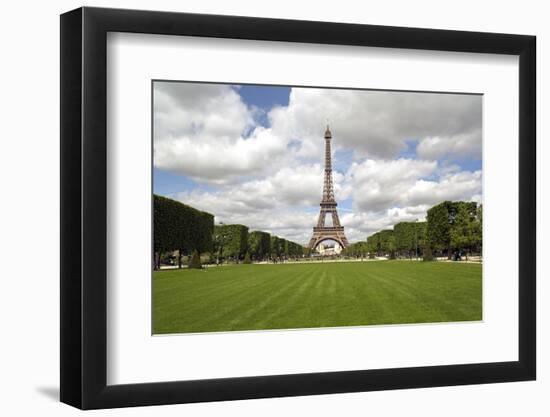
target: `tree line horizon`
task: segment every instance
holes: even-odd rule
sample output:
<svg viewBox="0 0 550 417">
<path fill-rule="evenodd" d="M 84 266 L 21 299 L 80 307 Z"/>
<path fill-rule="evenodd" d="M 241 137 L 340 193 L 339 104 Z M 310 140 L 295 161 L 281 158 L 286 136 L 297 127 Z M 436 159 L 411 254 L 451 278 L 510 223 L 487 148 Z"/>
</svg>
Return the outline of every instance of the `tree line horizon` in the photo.
<svg viewBox="0 0 550 417">
<path fill-rule="evenodd" d="M 303 256 L 307 250 L 300 244 L 263 231 L 250 231 L 247 226 L 239 224 L 214 224 L 214 214 L 198 210 L 181 202 L 154 194 L 153 221 L 153 264 L 155 269 L 159 269 L 163 254 L 170 252 L 178 252 L 177 257 L 178 268 L 182 266 L 182 256 L 191 255 L 195 252 L 199 255 L 205 253 L 210 255 L 210 261 L 232 261 L 248 263 L 269 259 L 274 260 L 285 258 Z"/>
<path fill-rule="evenodd" d="M 482 254 L 482 222 L 483 206 L 475 202 L 457 201 L 444 201 L 432 207 L 427 212 L 426 221 L 417 222 L 401 222 L 394 225 L 392 229 L 385 229 L 377 232 L 368 237 L 367 240 L 354 243 L 345 248 L 343 252 L 349 256 L 358 256 L 387 255 L 392 259 L 398 257 L 422 256 L 425 260 L 430 260 L 437 254 L 445 255 L 450 259 L 455 254 L 463 254 L 467 256 L 473 253 Z"/>
<path fill-rule="evenodd" d="M 282 259 L 293 259 L 311 256 L 312 250 L 298 243 L 276 236 L 264 231 L 250 231 L 247 226 L 239 224 L 214 224 L 214 215 L 194 208 L 178 201 L 154 194 L 153 211 L 153 269 L 160 269 L 163 258 L 177 252 L 177 265 L 181 268 L 183 256 L 190 256 L 190 266 L 201 267 L 200 254 L 208 255 L 207 263 L 228 261 L 248 263 L 269 260 L 276 262 Z M 344 248 L 340 256 L 359 258 L 381 256 L 386 256 L 390 258 L 420 256 L 427 260 L 431 260 L 435 254 L 445 255 L 450 259 L 453 253 L 481 253 L 482 245 L 482 205 L 475 202 L 457 201 L 445 201 L 430 208 L 427 212 L 426 221 L 420 222 L 401 222 L 394 225 L 392 229 L 381 230 L 369 236 L 366 240 L 353 243 Z"/>
</svg>

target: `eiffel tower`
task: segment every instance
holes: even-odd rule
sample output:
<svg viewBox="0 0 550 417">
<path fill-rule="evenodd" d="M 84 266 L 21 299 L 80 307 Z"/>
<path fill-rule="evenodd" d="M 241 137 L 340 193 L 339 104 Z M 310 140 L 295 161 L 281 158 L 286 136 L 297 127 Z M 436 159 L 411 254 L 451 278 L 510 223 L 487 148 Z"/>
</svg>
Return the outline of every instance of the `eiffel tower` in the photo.
<svg viewBox="0 0 550 417">
<path fill-rule="evenodd" d="M 337 209 L 337 203 L 334 196 L 332 173 L 331 152 L 331 142 L 332 136 L 328 124 L 324 135 L 325 141 L 325 159 L 324 182 L 322 199 L 320 205 L 320 212 L 317 224 L 313 229 L 313 234 L 308 246 L 311 249 L 315 249 L 323 240 L 333 240 L 339 243 L 342 248 L 348 247 L 348 242 L 344 232 L 344 227 L 340 225 Z M 325 219 L 328 214 L 332 219 L 332 226 L 325 226 Z"/>
</svg>

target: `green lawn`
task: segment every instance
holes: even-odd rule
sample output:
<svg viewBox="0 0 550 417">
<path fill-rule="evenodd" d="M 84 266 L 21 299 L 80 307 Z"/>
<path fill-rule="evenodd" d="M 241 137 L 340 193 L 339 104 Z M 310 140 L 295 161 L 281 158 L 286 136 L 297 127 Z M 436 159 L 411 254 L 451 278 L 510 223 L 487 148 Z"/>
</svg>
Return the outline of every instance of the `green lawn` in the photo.
<svg viewBox="0 0 550 417">
<path fill-rule="evenodd" d="M 460 321 L 482 320 L 482 265 L 436 262 L 386 261 L 364 262 L 261 265 L 241 265 L 214 267 L 203 270 L 174 270 L 155 272 L 153 276 L 153 334 L 239 330 L 351 326 L 358 325 Z"/>
</svg>

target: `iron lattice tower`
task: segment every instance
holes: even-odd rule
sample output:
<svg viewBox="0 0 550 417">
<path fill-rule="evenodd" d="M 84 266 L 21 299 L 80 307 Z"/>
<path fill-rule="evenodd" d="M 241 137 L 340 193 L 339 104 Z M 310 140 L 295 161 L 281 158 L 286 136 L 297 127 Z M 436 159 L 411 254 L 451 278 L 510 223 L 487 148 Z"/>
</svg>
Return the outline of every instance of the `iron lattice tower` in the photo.
<svg viewBox="0 0 550 417">
<path fill-rule="evenodd" d="M 324 135 L 325 141 L 325 162 L 323 192 L 322 199 L 320 205 L 320 212 L 317 224 L 313 229 L 313 234 L 308 247 L 314 250 L 322 241 L 331 239 L 339 243 L 342 248 L 348 247 L 348 242 L 344 232 L 344 227 L 341 226 L 337 210 L 337 203 L 335 199 L 333 184 L 331 154 L 331 142 L 332 136 L 328 125 Z M 332 220 L 332 226 L 325 226 L 325 220 L 327 215 L 331 216 Z"/>
</svg>

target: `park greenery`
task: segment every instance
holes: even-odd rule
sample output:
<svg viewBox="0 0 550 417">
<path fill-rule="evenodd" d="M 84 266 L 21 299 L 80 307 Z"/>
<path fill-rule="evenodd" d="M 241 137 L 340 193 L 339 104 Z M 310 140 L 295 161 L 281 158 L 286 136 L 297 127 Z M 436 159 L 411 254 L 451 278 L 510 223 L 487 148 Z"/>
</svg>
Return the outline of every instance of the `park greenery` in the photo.
<svg viewBox="0 0 550 417">
<path fill-rule="evenodd" d="M 213 247 L 212 242 L 212 238 L 214 222 L 214 215 L 198 210 L 176 201 L 156 195 L 154 195 L 153 214 L 153 233 L 154 265 L 156 269 L 160 268 L 161 257 L 164 253 L 178 251 L 177 261 L 180 268 L 182 265 L 182 258 L 185 254 L 189 255 L 195 250 L 198 254 L 211 251 Z"/>
<path fill-rule="evenodd" d="M 181 269 L 185 257 L 189 258 L 188 267 L 193 268 L 201 268 L 201 255 L 205 255 L 204 260 L 210 263 L 216 262 L 249 263 L 253 261 L 262 261 L 271 260 L 275 262 L 295 258 L 303 255 L 304 249 L 302 245 L 262 231 L 249 231 L 248 226 L 236 224 L 226 224 L 214 225 L 214 216 L 174 200 L 160 196 L 154 195 L 153 245 L 154 249 L 154 269 L 160 269 L 161 263 L 175 263 Z"/>
<path fill-rule="evenodd" d="M 172 270 L 153 272 L 153 333 L 157 334 L 218 331 L 353 326 L 383 324 L 469 321 L 482 319 L 482 268 L 481 264 L 440 262 L 405 262 L 392 260 L 377 262 L 314 262 L 274 265 L 270 264 L 234 265 L 203 270 Z"/>
<path fill-rule="evenodd" d="M 238 259 L 246 254 L 248 246 L 248 227 L 237 224 L 231 224 L 229 225 L 218 225 L 214 226 L 213 241 L 214 244 L 213 253 L 221 258 L 225 258 Z"/>
<path fill-rule="evenodd" d="M 159 270 L 161 263 L 170 263 L 182 267 L 184 258 L 188 258 L 188 267 L 201 268 L 201 263 L 249 263 L 266 261 L 277 262 L 310 258 L 312 250 L 297 243 L 262 231 L 249 231 L 248 226 L 237 224 L 224 224 L 214 225 L 214 216 L 181 203 L 158 195 L 154 195 L 154 267 Z M 337 258 L 370 258 L 383 257 L 388 259 L 421 258 L 427 261 L 440 257 L 457 258 L 482 253 L 482 206 L 474 202 L 454 201 L 445 201 L 430 208 L 427 212 L 426 221 L 402 222 L 395 224 L 392 229 L 381 230 L 369 236 L 366 240 L 353 243 L 347 246 Z"/>
<path fill-rule="evenodd" d="M 427 216 L 428 226 L 427 232 L 430 242 L 435 250 L 446 251 L 449 258 L 453 252 L 462 251 L 467 255 L 471 252 L 480 252 L 482 243 L 482 208 L 474 202 L 454 202 L 446 201 L 430 209 Z"/>
<path fill-rule="evenodd" d="M 463 256 L 467 259 L 470 254 L 481 254 L 482 248 L 482 206 L 474 202 L 454 201 L 445 201 L 428 209 L 426 221 L 422 222 L 401 222 L 394 225 L 392 229 L 381 230 L 368 237 L 366 241 L 362 241 L 351 244 L 341 253 L 345 256 L 358 258 L 369 257 L 386 257 L 390 259 L 401 258 L 416 258 L 421 257 L 427 261 L 444 256 L 450 259 Z"/>
<path fill-rule="evenodd" d="M 269 233 L 260 231 L 253 231 L 248 234 L 248 251 L 251 257 L 256 260 L 259 259 L 263 259 L 269 256 L 271 248 L 271 237 Z"/>
</svg>

